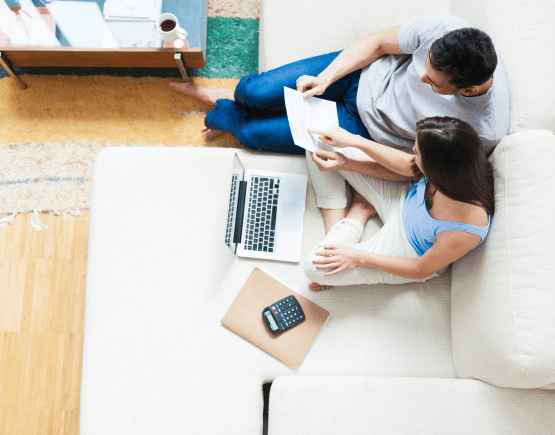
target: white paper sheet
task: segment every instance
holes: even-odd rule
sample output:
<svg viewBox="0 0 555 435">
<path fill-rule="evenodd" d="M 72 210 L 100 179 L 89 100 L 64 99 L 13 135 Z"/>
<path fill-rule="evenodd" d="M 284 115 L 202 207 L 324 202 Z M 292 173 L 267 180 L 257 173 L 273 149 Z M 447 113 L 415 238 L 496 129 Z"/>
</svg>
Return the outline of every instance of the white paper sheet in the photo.
<svg viewBox="0 0 555 435">
<path fill-rule="evenodd" d="M 315 97 L 304 99 L 301 92 L 285 87 L 284 88 L 284 94 L 287 114 L 294 142 L 298 146 L 310 151 L 321 149 L 332 151 L 338 150 L 325 144 L 319 140 L 317 135 L 309 133 L 307 129 L 324 130 L 339 126 L 336 103 L 334 102 Z"/>
<path fill-rule="evenodd" d="M 106 0 L 104 7 L 104 16 L 107 21 L 155 21 L 160 16 L 162 8 L 162 0 Z"/>
</svg>

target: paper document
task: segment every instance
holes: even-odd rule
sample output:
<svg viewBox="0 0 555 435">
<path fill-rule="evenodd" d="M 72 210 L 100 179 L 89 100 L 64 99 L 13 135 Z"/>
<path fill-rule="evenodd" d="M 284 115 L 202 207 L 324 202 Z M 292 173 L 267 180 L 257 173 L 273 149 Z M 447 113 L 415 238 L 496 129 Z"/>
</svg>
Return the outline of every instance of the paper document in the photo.
<svg viewBox="0 0 555 435">
<path fill-rule="evenodd" d="M 336 103 L 334 102 L 315 97 L 304 99 L 301 92 L 285 87 L 284 88 L 284 94 L 287 114 L 294 142 L 298 146 L 310 151 L 321 149 L 332 151 L 338 151 L 333 147 L 329 146 L 320 141 L 317 135 L 309 133 L 307 129 L 324 130 L 339 126 Z"/>
<path fill-rule="evenodd" d="M 104 7 L 104 16 L 107 21 L 156 21 L 162 10 L 162 0 L 106 0 Z"/>
</svg>

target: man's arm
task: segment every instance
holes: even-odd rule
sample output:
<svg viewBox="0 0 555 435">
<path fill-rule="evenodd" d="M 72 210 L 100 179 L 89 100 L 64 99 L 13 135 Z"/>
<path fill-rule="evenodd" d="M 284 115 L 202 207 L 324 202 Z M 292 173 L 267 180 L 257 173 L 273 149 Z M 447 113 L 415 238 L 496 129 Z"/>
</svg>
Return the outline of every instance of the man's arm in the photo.
<svg viewBox="0 0 555 435">
<path fill-rule="evenodd" d="M 359 39 L 343 50 L 329 66 L 316 77 L 302 76 L 297 83 L 297 90 L 304 93 L 303 97 L 306 98 L 316 95 L 320 95 L 333 83 L 340 78 L 354 71 L 362 68 L 370 64 L 382 56 L 390 54 L 405 54 L 399 46 L 398 39 L 398 35 L 401 25 L 388 28 L 373 32 Z"/>
</svg>

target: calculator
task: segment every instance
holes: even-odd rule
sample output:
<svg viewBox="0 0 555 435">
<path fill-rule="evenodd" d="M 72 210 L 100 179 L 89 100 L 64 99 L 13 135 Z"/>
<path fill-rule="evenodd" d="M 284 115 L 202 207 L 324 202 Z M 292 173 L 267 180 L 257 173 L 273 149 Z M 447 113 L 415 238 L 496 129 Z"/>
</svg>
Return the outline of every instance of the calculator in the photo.
<svg viewBox="0 0 555 435">
<path fill-rule="evenodd" d="M 303 310 L 294 295 L 290 295 L 265 308 L 262 312 L 262 316 L 266 325 L 272 333 L 279 333 L 293 327 L 303 321 L 305 317 Z"/>
</svg>

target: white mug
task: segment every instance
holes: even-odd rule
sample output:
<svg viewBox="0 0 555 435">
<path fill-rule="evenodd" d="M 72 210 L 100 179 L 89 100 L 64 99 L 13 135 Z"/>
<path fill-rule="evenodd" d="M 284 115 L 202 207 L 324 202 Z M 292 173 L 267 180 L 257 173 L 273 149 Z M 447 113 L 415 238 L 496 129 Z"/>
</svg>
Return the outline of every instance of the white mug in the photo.
<svg viewBox="0 0 555 435">
<path fill-rule="evenodd" d="M 179 27 L 179 23 L 177 18 L 174 14 L 168 13 L 164 13 L 159 16 L 156 22 L 156 26 L 159 31 L 161 38 L 165 41 L 172 42 L 176 41 L 180 39 L 187 39 L 188 34 L 185 30 Z M 162 29 L 162 24 L 166 22 L 166 21 L 171 25 L 165 30 Z"/>
</svg>

